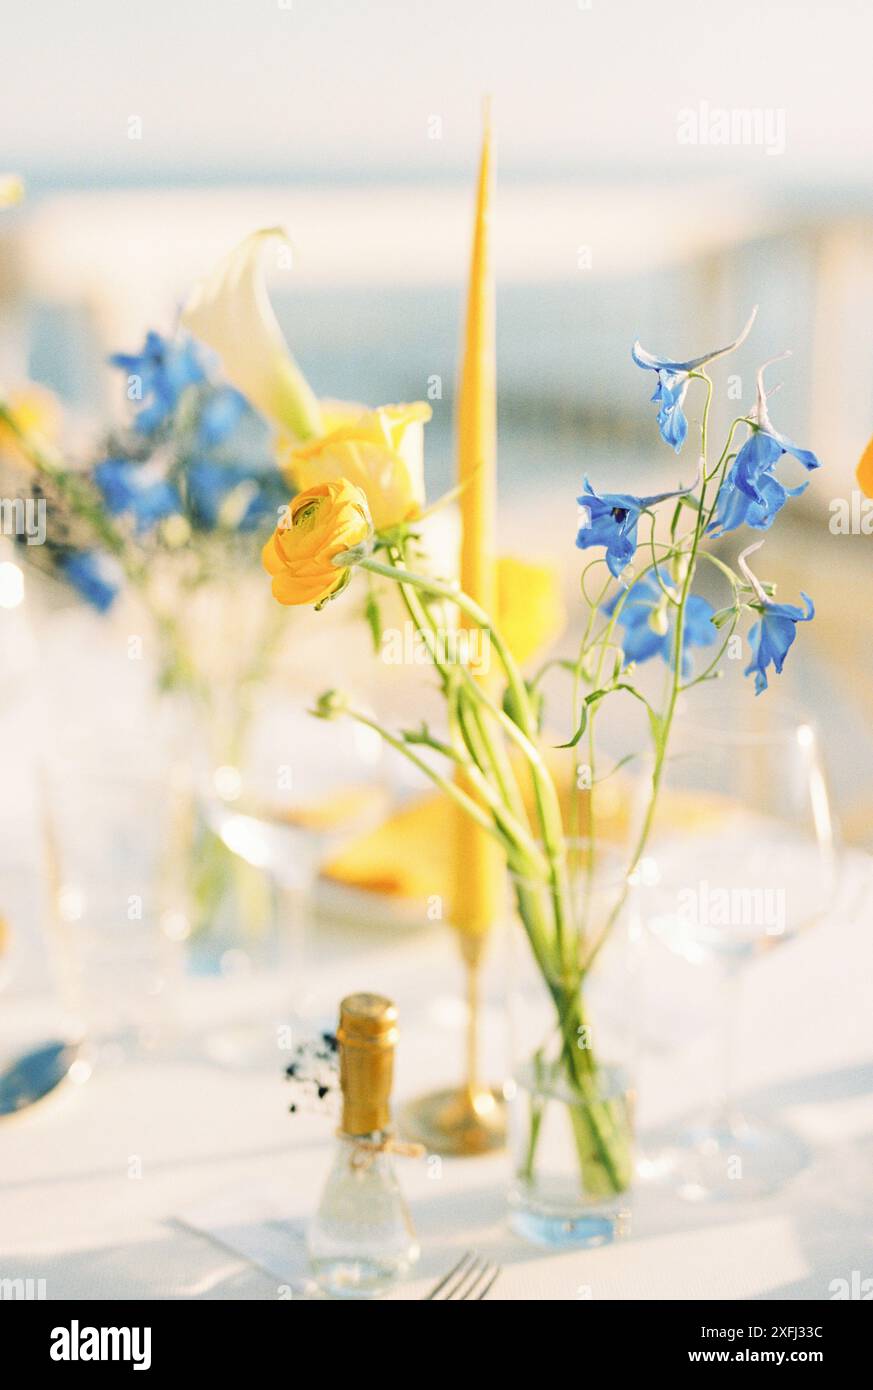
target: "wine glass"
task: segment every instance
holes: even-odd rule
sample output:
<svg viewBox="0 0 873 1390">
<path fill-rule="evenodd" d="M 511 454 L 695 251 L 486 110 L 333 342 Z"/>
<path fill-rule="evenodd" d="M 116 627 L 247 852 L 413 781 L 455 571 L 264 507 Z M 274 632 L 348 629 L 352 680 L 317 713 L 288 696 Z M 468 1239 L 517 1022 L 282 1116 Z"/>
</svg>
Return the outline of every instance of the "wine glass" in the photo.
<svg viewBox="0 0 873 1390">
<path fill-rule="evenodd" d="M 257 941 L 239 937 L 221 955 L 224 974 L 265 962 L 286 991 L 292 1015 L 298 1019 L 312 1011 L 311 991 L 307 983 L 306 944 L 317 876 L 323 864 L 349 841 L 375 827 L 385 818 L 390 801 L 380 736 L 372 729 L 347 721 L 326 722 L 315 718 L 283 691 L 264 691 L 243 738 L 233 752 L 214 752 L 204 761 L 198 778 L 204 819 L 231 855 L 265 874 L 273 888 L 274 910 L 271 927 Z M 251 1051 L 241 1029 L 238 1037 L 244 1051 Z"/>
<path fill-rule="evenodd" d="M 823 920 L 833 903 L 836 878 L 835 836 L 815 725 L 804 713 L 780 701 L 724 698 L 713 700 L 700 716 L 678 708 L 651 835 L 640 865 L 649 931 L 692 967 L 713 967 L 717 973 L 722 1057 L 716 1092 L 708 1109 L 648 1165 L 651 1171 L 666 1174 L 685 1198 L 745 1198 L 776 1190 L 806 1163 L 805 1147 L 790 1131 L 740 1114 L 734 1091 L 733 1064 L 745 973 L 754 960 Z"/>
</svg>

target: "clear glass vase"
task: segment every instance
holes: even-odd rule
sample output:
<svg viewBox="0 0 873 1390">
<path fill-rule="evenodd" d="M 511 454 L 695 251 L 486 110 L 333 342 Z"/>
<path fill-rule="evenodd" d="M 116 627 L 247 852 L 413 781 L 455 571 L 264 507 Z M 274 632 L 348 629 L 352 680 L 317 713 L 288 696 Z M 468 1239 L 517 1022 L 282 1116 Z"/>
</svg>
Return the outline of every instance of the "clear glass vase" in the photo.
<svg viewBox="0 0 873 1390">
<path fill-rule="evenodd" d="M 569 882 L 556 952 L 554 899 L 547 883 L 510 875 L 516 910 L 510 955 L 509 1018 L 512 1062 L 509 1087 L 512 1175 L 509 1199 L 512 1229 L 532 1241 L 554 1247 L 581 1247 L 605 1244 L 627 1227 L 634 1166 L 634 1050 L 633 947 L 636 939 L 637 885 L 622 877 L 616 854 L 573 845 L 568 848 Z M 559 972 L 554 969 L 557 956 L 563 963 Z"/>
</svg>

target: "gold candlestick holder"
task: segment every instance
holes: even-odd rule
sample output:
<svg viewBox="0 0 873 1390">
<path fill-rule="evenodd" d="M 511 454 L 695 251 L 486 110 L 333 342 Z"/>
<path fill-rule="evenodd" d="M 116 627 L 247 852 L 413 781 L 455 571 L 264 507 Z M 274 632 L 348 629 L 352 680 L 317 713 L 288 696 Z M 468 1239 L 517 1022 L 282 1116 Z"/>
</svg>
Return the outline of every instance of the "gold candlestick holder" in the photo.
<svg viewBox="0 0 873 1390">
<path fill-rule="evenodd" d="M 409 1102 L 400 1113 L 400 1126 L 404 1135 L 422 1144 L 431 1152 L 447 1156 L 471 1156 L 493 1152 L 506 1144 L 506 1109 L 501 1087 L 485 1085 L 480 1079 L 480 1034 L 481 972 L 488 937 L 480 933 L 458 932 L 465 973 L 467 1013 L 465 1048 L 466 1076 L 461 1086 L 428 1093 Z"/>
</svg>

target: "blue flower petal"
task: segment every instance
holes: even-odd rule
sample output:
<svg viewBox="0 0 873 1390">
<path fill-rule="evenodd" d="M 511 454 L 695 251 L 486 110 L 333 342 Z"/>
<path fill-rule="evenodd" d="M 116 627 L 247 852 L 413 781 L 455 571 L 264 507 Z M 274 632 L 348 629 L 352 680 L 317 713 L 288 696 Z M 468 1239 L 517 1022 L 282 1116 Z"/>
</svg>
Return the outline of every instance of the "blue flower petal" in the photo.
<svg viewBox="0 0 873 1390">
<path fill-rule="evenodd" d="M 760 530 L 767 530 L 789 497 L 800 495 L 809 484 L 804 483 L 789 489 L 777 479 L 772 471 L 785 453 L 789 452 L 809 469 L 820 466 L 816 456 L 809 451 L 798 448 L 771 429 L 755 428 L 740 450 L 722 485 L 715 515 L 708 529 L 710 534 L 719 537 L 745 524 Z"/>
<path fill-rule="evenodd" d="M 94 480 L 101 492 L 111 515 L 129 514 L 133 516 L 138 534 L 147 531 L 160 521 L 179 512 L 182 505 L 177 489 L 163 477 L 156 477 L 148 466 L 122 459 L 107 459 L 94 468 Z"/>
<path fill-rule="evenodd" d="M 150 330 L 140 354 L 113 354 L 108 361 L 130 375 L 140 379 L 142 404 L 136 415 L 134 424 L 137 431 L 147 436 L 155 432 L 175 410 L 183 393 L 189 386 L 198 384 L 205 380 L 205 373 L 196 346 L 191 339 L 175 343 Z"/>
<path fill-rule="evenodd" d="M 623 630 L 621 642 L 626 664 L 644 661 L 658 655 L 672 667 L 675 655 L 675 609 L 670 605 L 668 632 L 661 634 L 652 627 L 651 620 L 663 597 L 661 587 L 653 574 L 647 574 L 632 585 L 625 595 L 620 592 L 604 605 L 602 611 L 608 616 L 612 616 L 623 599 L 618 621 Z M 715 610 L 701 596 L 691 595 L 686 605 L 682 657 L 683 676 L 691 671 L 689 648 L 713 645 L 717 637 L 717 631 L 711 620 Z"/>
<path fill-rule="evenodd" d="M 220 387 L 208 395 L 201 409 L 198 427 L 198 443 L 204 447 L 214 447 L 223 443 L 230 437 L 249 408 L 246 399 L 232 387 Z"/>
<path fill-rule="evenodd" d="M 95 551 L 84 551 L 71 554 L 61 559 L 59 567 L 69 582 L 92 606 L 102 613 L 110 608 L 120 589 L 123 575 L 120 566 L 108 555 Z"/>
<path fill-rule="evenodd" d="M 682 408 L 691 373 L 716 359 L 733 351 L 744 341 L 750 330 L 757 311 L 754 309 L 740 335 L 731 343 L 701 356 L 683 361 L 660 357 L 645 350 L 637 339 L 632 348 L 632 359 L 640 368 L 658 373 L 658 385 L 651 399 L 660 405 L 657 421 L 662 438 L 679 453 L 687 436 L 687 419 Z"/>
<path fill-rule="evenodd" d="M 755 694 L 759 694 L 768 688 L 767 669 L 771 664 L 777 674 L 781 674 L 786 656 L 795 639 L 797 622 L 813 620 L 815 613 L 814 604 L 806 593 L 801 593 L 805 603 L 805 610 L 794 605 L 769 603 L 748 635 L 753 657 L 743 674 L 755 674 Z"/>
</svg>

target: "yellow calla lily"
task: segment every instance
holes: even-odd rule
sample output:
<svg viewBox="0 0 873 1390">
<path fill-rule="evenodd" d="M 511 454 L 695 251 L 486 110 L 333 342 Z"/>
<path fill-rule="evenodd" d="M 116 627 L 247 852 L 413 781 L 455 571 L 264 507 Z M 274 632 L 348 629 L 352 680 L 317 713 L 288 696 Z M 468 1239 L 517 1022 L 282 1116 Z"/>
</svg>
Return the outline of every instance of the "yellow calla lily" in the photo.
<svg viewBox="0 0 873 1390">
<path fill-rule="evenodd" d="M 287 243 L 287 236 L 281 228 L 267 228 L 251 234 L 216 266 L 194 289 L 182 313 L 182 322 L 191 334 L 218 354 L 225 377 L 273 424 L 298 441 L 320 433 L 322 425 L 318 401 L 292 357 L 268 297 L 262 269 L 262 256 L 269 242 Z"/>
</svg>

